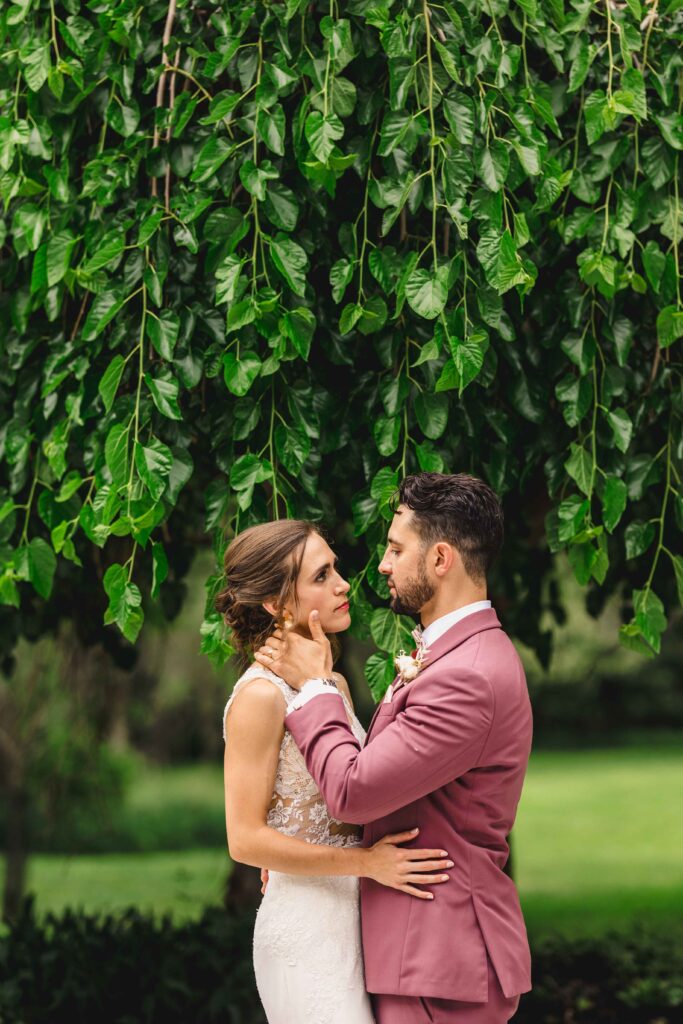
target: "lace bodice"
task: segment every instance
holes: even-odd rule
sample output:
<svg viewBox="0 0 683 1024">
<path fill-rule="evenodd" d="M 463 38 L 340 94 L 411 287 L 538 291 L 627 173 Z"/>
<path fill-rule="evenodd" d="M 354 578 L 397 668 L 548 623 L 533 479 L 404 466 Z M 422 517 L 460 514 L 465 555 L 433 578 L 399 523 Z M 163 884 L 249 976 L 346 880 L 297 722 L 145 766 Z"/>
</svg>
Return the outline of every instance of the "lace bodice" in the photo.
<svg viewBox="0 0 683 1024">
<path fill-rule="evenodd" d="M 286 728 L 280 750 L 273 794 L 267 816 L 267 825 L 283 833 L 309 842 L 341 847 L 358 844 L 360 835 L 359 827 L 340 822 L 331 817 L 314 780 L 308 771 L 303 757 L 290 732 Z M 226 721 L 232 702 L 247 682 L 255 678 L 266 678 L 281 691 L 287 708 L 298 694 L 279 676 L 256 662 L 239 678 L 226 705 L 223 717 L 223 737 L 226 741 Z M 351 729 L 361 745 L 365 738 L 365 731 L 356 717 L 345 695 L 341 694 Z"/>
</svg>

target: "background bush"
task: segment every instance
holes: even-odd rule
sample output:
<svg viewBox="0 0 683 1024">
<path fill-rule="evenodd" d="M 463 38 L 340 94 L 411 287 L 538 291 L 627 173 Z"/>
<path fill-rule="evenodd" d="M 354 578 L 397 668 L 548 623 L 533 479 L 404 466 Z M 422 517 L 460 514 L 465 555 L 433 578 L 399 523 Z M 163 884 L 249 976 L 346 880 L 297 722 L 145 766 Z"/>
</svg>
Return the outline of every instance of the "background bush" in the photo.
<svg viewBox="0 0 683 1024">
<path fill-rule="evenodd" d="M 175 928 L 169 919 L 156 924 L 133 909 L 119 918 L 84 916 L 68 913 L 59 919 L 49 915 L 43 925 L 37 925 L 28 900 L 23 914 L 7 936 L 0 938 L 0 1019 L 10 1024 L 62 1023 L 139 1024 L 164 1021 L 168 1024 L 210 1024 L 229 1021 L 233 1024 L 266 1024 L 255 988 L 251 958 L 252 916 L 233 918 L 218 910 L 207 910 L 199 921 Z M 534 990 L 523 997 L 515 1022 L 529 1024 L 676 1024 L 683 1005 L 683 954 L 663 937 L 642 932 L 627 937 L 614 935 L 597 940 L 545 940 L 533 949 Z"/>
</svg>

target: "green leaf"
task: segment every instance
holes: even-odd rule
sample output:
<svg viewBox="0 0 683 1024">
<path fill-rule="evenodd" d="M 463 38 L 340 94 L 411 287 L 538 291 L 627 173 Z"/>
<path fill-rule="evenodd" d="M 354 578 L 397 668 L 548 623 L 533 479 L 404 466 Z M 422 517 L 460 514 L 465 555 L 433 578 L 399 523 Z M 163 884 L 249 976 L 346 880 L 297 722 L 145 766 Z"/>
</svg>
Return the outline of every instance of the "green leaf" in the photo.
<svg viewBox="0 0 683 1024">
<path fill-rule="evenodd" d="M 374 653 L 365 661 L 364 673 L 374 700 L 378 703 L 383 699 L 389 686 L 393 681 L 396 675 L 393 659 L 384 653 Z"/>
<path fill-rule="evenodd" d="M 607 419 L 612 431 L 615 443 L 621 452 L 626 452 L 630 444 L 633 432 L 633 424 L 627 413 L 622 409 L 616 409 L 607 413 Z"/>
<path fill-rule="evenodd" d="M 683 336 L 683 309 L 678 309 L 674 306 L 670 305 L 661 310 L 657 317 L 657 332 L 659 344 L 661 348 L 667 348 L 673 344 L 679 338 Z"/>
<path fill-rule="evenodd" d="M 145 380 L 157 409 L 167 418 L 181 421 L 182 415 L 178 403 L 179 386 L 177 381 L 171 377 L 165 378 L 153 378 L 149 372 L 145 372 Z"/>
<path fill-rule="evenodd" d="M 224 354 L 223 358 L 224 378 L 227 388 L 240 398 L 247 394 L 260 372 L 262 364 L 258 355 L 253 352 L 244 352 L 238 361 L 235 351 L 231 350 Z"/>
<path fill-rule="evenodd" d="M 278 456 L 284 467 L 292 476 L 296 477 L 309 456 L 311 448 L 311 440 L 305 432 L 297 428 L 278 423 L 274 431 L 276 449 Z"/>
<path fill-rule="evenodd" d="M 675 574 L 679 604 L 683 607 L 683 556 L 679 555 L 673 555 L 672 560 Z"/>
<path fill-rule="evenodd" d="M 116 623 L 126 638 L 133 644 L 136 640 L 144 620 L 141 608 L 142 600 L 139 589 L 136 584 L 128 581 L 124 567 L 119 564 L 112 564 L 107 570 L 103 580 L 105 591 L 109 598 L 109 604 L 105 612 L 104 620 L 105 624 Z"/>
<path fill-rule="evenodd" d="M 108 124 L 119 134 L 125 138 L 128 138 L 135 133 L 139 125 L 141 116 L 139 106 L 136 100 L 132 97 L 124 102 L 117 93 L 113 93 L 112 101 L 105 112 L 105 118 Z"/>
<path fill-rule="evenodd" d="M 410 634 L 410 630 L 406 625 L 409 620 L 395 614 L 388 608 L 374 609 L 370 624 L 370 628 L 373 640 L 379 649 L 396 655 L 401 647 L 410 650 L 414 645 Z"/>
<path fill-rule="evenodd" d="M 271 151 L 280 156 L 284 156 L 285 146 L 286 118 L 281 104 L 277 103 L 266 110 L 259 107 L 257 117 L 257 128 L 258 136 Z"/>
<path fill-rule="evenodd" d="M 363 313 L 362 306 L 356 303 L 349 303 L 343 308 L 339 322 L 339 329 L 341 334 L 345 335 L 349 333 L 359 321 Z"/>
<path fill-rule="evenodd" d="M 444 110 L 452 132 L 461 145 L 470 145 L 474 138 L 474 106 L 472 98 L 464 93 L 454 91 L 444 97 Z"/>
<path fill-rule="evenodd" d="M 98 386 L 98 390 L 103 400 L 104 406 L 107 413 L 111 410 L 125 365 L 125 361 L 121 355 L 117 354 L 111 360 L 107 369 L 100 379 Z"/>
<path fill-rule="evenodd" d="M 173 458 L 171 450 L 157 438 L 153 437 L 144 445 L 139 442 L 135 442 L 135 464 L 140 478 L 149 491 L 152 498 L 155 502 L 159 500 L 166 486 L 166 481 L 172 465 Z"/>
<path fill-rule="evenodd" d="M 607 98 L 603 90 L 599 89 L 592 93 L 585 99 L 583 112 L 586 137 L 589 145 L 592 146 L 597 142 L 607 127 L 605 117 L 607 106 Z"/>
<path fill-rule="evenodd" d="M 308 256 L 303 248 L 292 239 L 280 232 L 270 243 L 270 255 L 275 265 L 285 279 L 290 288 L 298 295 L 305 295 L 306 278 L 305 274 L 309 266 Z"/>
<path fill-rule="evenodd" d="M 459 83 L 461 80 L 457 65 L 457 59 L 456 55 L 459 56 L 458 48 L 451 42 L 450 48 L 434 37 L 432 41 L 441 59 L 444 68 L 449 76 L 454 82 Z"/>
<path fill-rule="evenodd" d="M 399 482 L 398 470 L 393 470 L 389 467 L 382 467 L 375 475 L 371 484 L 371 496 L 378 504 L 382 515 L 387 510 L 390 502 L 397 490 Z M 391 517 L 390 511 L 387 516 Z"/>
<path fill-rule="evenodd" d="M 383 298 L 378 294 L 367 299 L 362 307 L 362 313 L 357 325 L 359 330 L 362 334 L 367 335 L 374 333 L 380 330 L 386 322 L 388 316 L 388 312 L 386 304 Z"/>
<path fill-rule="evenodd" d="M 647 278 L 654 292 L 658 294 L 660 290 L 661 282 L 666 263 L 666 257 L 655 241 L 649 240 L 641 251 L 641 257 Z"/>
<path fill-rule="evenodd" d="M 139 248 L 145 246 L 154 235 L 158 229 L 164 216 L 164 209 L 157 209 L 144 219 L 140 225 L 136 244 Z"/>
<path fill-rule="evenodd" d="M 285 313 L 279 322 L 279 327 L 283 335 L 291 340 L 301 359 L 308 360 L 312 341 L 316 326 L 315 316 L 310 309 L 303 307 L 298 307 Z"/>
<path fill-rule="evenodd" d="M 168 361 L 172 360 L 179 333 L 180 324 L 178 316 L 173 310 L 163 310 L 159 315 L 149 314 L 146 321 L 146 332 L 154 348 L 162 358 Z"/>
<path fill-rule="evenodd" d="M 583 446 L 572 442 L 570 446 L 571 454 L 569 458 L 564 463 L 564 467 L 569 475 L 574 479 L 581 491 L 590 498 L 591 492 L 592 462 L 590 455 Z"/>
<path fill-rule="evenodd" d="M 325 116 L 317 110 L 308 114 L 305 124 L 305 134 L 314 155 L 322 164 L 326 163 L 334 148 L 335 142 L 343 137 L 344 133 L 343 124 L 337 115 L 332 113 Z"/>
<path fill-rule="evenodd" d="M 389 417 L 380 416 L 375 419 L 373 426 L 373 435 L 378 449 L 381 455 L 387 457 L 393 454 L 397 449 L 400 437 L 401 427 L 401 419 L 398 415 Z"/>
<path fill-rule="evenodd" d="M 438 268 L 434 275 L 424 269 L 415 269 L 405 283 L 405 295 L 410 306 L 417 314 L 427 319 L 435 319 L 443 310 L 448 297 L 448 287 L 449 267 L 445 265 Z"/>
<path fill-rule="evenodd" d="M 191 182 L 198 183 L 206 181 L 212 177 L 215 173 L 232 154 L 236 147 L 221 136 L 212 135 L 204 145 L 197 155 L 194 165 L 194 169 L 190 177 Z"/>
<path fill-rule="evenodd" d="M 561 502 L 557 510 L 558 526 L 558 539 L 564 543 L 570 542 L 582 529 L 589 509 L 589 500 L 577 495 L 573 495 Z"/>
<path fill-rule="evenodd" d="M 46 600 L 50 597 L 56 565 L 56 557 L 52 548 L 42 538 L 34 537 L 29 543 L 27 549 L 28 571 L 29 579 L 37 593 Z"/>
<path fill-rule="evenodd" d="M 227 257 L 216 267 L 215 272 L 217 283 L 215 300 L 217 305 L 225 303 L 231 304 L 234 300 L 237 285 L 243 264 L 243 258 L 233 254 Z"/>
<path fill-rule="evenodd" d="M 262 202 L 266 199 L 268 182 L 279 178 L 279 172 L 270 160 L 263 160 L 257 168 L 253 160 L 247 159 L 240 167 L 239 173 L 240 179 L 246 190 L 258 200 Z"/>
<path fill-rule="evenodd" d="M 105 291 L 95 296 L 82 328 L 82 338 L 86 341 L 94 340 L 117 314 L 123 305 L 124 299 L 116 291 Z"/>
<path fill-rule="evenodd" d="M 499 140 L 493 140 L 491 144 L 480 149 L 476 154 L 475 166 L 478 174 L 488 188 L 493 192 L 497 192 L 501 190 L 509 172 L 510 161 L 507 147 Z"/>
<path fill-rule="evenodd" d="M 627 488 L 623 480 L 609 475 L 605 481 L 602 498 L 603 512 L 603 523 L 607 531 L 612 533 L 619 522 L 626 506 L 627 498 Z"/>
<path fill-rule="evenodd" d="M 110 428 L 105 441 L 105 460 L 111 474 L 112 482 L 115 487 L 120 487 L 127 483 L 128 475 L 128 442 L 129 430 L 127 425 L 117 423 Z"/>
<path fill-rule="evenodd" d="M 95 251 L 79 268 L 81 273 L 90 275 L 114 262 L 119 260 L 124 250 L 125 244 L 125 232 L 120 229 L 116 229 L 107 233 L 98 243 Z"/>
<path fill-rule="evenodd" d="M 150 594 L 153 599 L 156 599 L 159 595 L 161 583 L 167 578 L 169 569 L 168 561 L 163 544 L 155 541 L 152 545 L 152 582 Z"/>
<path fill-rule="evenodd" d="M 332 288 L 332 295 L 335 302 L 340 303 L 349 284 L 353 278 L 354 270 L 354 261 L 344 257 L 335 262 L 330 269 L 330 284 Z"/>
<path fill-rule="evenodd" d="M 657 654 L 661 646 L 661 635 L 667 627 L 667 621 L 662 602 L 652 590 L 646 589 L 633 591 L 633 600 L 635 612 L 635 620 L 644 638 Z"/>
<path fill-rule="evenodd" d="M 295 231 L 299 214 L 299 206 L 294 192 L 280 182 L 273 181 L 268 185 L 264 208 L 265 212 L 270 221 L 278 228 L 287 232 Z"/>
<path fill-rule="evenodd" d="M 50 236 L 47 245 L 47 286 L 51 288 L 62 280 L 69 268 L 71 254 L 77 241 L 69 229 L 65 229 Z"/>
<path fill-rule="evenodd" d="M 445 394 L 429 394 L 423 392 L 417 396 L 414 405 L 415 414 L 423 434 L 428 438 L 435 440 L 441 436 L 446 428 L 448 417 L 448 400 Z"/>
<path fill-rule="evenodd" d="M 647 523 L 640 521 L 635 521 L 628 524 L 624 532 L 624 537 L 626 552 L 626 557 L 630 559 L 638 557 L 648 549 L 654 540 L 656 533 L 655 527 L 653 523 Z"/>
</svg>

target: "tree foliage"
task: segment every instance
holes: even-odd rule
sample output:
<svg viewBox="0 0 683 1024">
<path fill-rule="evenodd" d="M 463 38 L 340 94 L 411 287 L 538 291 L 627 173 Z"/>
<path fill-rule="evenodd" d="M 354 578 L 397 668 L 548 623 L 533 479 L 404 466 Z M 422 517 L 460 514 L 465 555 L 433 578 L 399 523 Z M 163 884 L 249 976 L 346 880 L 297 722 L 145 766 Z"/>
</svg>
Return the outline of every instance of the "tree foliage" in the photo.
<svg viewBox="0 0 683 1024">
<path fill-rule="evenodd" d="M 680 0 L 513 0 L 268 2 L 193 0 L 137 6 L 128 0 L 13 0 L 0 11 L 0 217 L 2 465 L 3 647 L 36 616 L 37 601 L 55 601 L 55 580 L 73 589 L 93 565 L 106 595 L 103 619 L 134 643 L 143 621 L 143 599 L 160 600 L 184 570 L 173 540 L 212 536 L 218 567 L 226 539 L 250 523 L 288 514 L 326 521 L 349 556 L 355 628 L 389 652 L 401 644 L 407 624 L 378 605 L 389 596 L 377 569 L 393 490 L 402 474 L 418 470 L 472 471 L 485 477 L 504 499 L 510 536 L 492 588 L 512 630 L 548 660 L 551 633 L 539 625 L 544 607 L 561 616 L 554 589 L 543 587 L 555 552 L 565 550 L 595 612 L 615 589 L 623 596 L 622 643 L 652 655 L 683 587 L 683 562 L 675 542 L 683 522 L 680 363 L 683 104 Z M 218 664 L 230 653 L 229 637 L 211 607 L 221 571 L 209 580 L 202 646 Z M 368 679 L 379 694 L 388 676 L 383 655 L 368 662 Z"/>
</svg>

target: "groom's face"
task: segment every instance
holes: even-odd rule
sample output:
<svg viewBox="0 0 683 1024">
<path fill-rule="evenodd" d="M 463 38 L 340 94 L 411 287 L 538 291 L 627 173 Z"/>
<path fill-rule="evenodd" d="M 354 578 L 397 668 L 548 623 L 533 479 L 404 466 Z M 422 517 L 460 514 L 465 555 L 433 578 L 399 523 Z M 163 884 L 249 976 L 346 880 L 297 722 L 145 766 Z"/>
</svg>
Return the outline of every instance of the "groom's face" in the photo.
<svg viewBox="0 0 683 1024">
<path fill-rule="evenodd" d="M 420 537 L 411 526 L 412 511 L 400 505 L 395 514 L 390 528 L 386 550 L 379 567 L 379 571 L 386 576 L 390 591 L 390 608 L 397 614 L 418 615 L 420 611 L 434 596 L 436 585 L 428 576 L 426 554 Z"/>
</svg>

